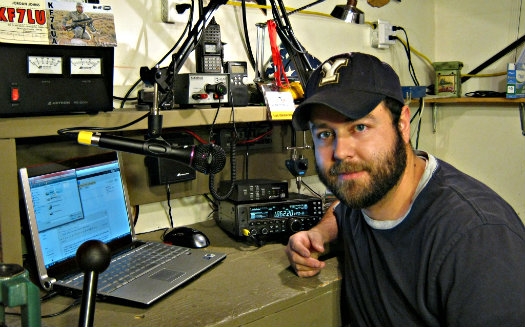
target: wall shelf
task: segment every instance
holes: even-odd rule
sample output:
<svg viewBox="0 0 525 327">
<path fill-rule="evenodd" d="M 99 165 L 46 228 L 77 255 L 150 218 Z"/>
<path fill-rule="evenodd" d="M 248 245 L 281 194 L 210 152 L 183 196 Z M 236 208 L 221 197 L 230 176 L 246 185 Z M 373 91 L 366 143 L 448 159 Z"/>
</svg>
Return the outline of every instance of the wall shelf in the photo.
<svg viewBox="0 0 525 327">
<path fill-rule="evenodd" d="M 70 127 L 84 126 L 85 127 L 114 127 L 126 124 L 139 118 L 150 112 L 125 109 L 116 109 L 109 112 L 100 112 L 96 114 L 76 114 L 47 116 L 25 117 L 0 118 L 0 139 L 21 138 L 57 135 L 57 130 Z M 199 108 L 171 110 L 160 111 L 163 117 L 163 128 L 211 125 L 215 118 L 217 108 Z M 235 122 L 255 122 L 268 120 L 267 115 L 267 111 L 265 106 L 251 106 L 249 107 L 241 107 L 235 108 Z M 226 124 L 232 121 L 232 112 L 230 107 L 222 107 L 217 115 L 215 122 L 217 124 Z M 122 130 L 147 130 L 147 118 L 137 123 Z"/>
<path fill-rule="evenodd" d="M 520 113 L 520 118 L 522 133 L 522 135 L 525 135 L 525 98 L 509 99 L 501 97 L 497 98 L 475 97 L 424 97 L 424 103 L 432 105 L 432 119 L 433 133 L 436 133 L 437 129 L 437 111 L 438 105 L 476 105 L 474 104 L 483 105 L 517 105 Z"/>
<path fill-rule="evenodd" d="M 425 97 L 424 99 L 426 103 L 433 104 L 510 104 L 508 105 L 516 104 L 525 103 L 525 98 L 513 99 L 509 99 L 501 97 L 499 98 L 474 97 Z"/>
<path fill-rule="evenodd" d="M 22 264 L 22 246 L 20 230 L 20 218 L 18 191 L 17 148 L 17 140 L 28 138 L 36 138 L 50 136 L 56 136 L 59 129 L 75 127 L 117 127 L 131 122 L 150 112 L 125 109 L 116 109 L 109 112 L 100 112 L 96 114 L 78 114 L 26 117 L 0 118 L 0 151 L 2 155 L 0 159 L 0 179 L 2 183 L 0 190 L 0 259 L 5 262 Z M 162 111 L 163 119 L 163 128 L 169 128 L 199 126 L 205 126 L 214 124 L 229 124 L 234 118 L 236 123 L 268 121 L 266 106 L 236 107 L 233 114 L 230 107 L 222 107 L 217 114 L 217 108 L 198 108 L 171 110 Z M 121 130 L 132 131 L 148 130 L 148 119 L 146 118 L 138 123 Z"/>
</svg>

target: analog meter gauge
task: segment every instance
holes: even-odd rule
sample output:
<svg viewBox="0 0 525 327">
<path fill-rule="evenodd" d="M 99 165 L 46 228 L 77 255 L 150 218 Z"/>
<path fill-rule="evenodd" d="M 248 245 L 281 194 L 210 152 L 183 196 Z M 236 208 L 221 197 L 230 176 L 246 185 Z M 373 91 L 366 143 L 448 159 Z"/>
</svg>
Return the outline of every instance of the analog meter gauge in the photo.
<svg viewBox="0 0 525 327">
<path fill-rule="evenodd" d="M 41 75 L 62 75 L 63 71 L 62 57 L 46 56 L 36 56 L 30 55 L 27 56 L 28 66 L 28 75 L 34 75 L 38 74 Z"/>
<path fill-rule="evenodd" d="M 92 58 L 70 57 L 70 69 L 71 75 L 102 75 L 102 58 Z"/>
</svg>

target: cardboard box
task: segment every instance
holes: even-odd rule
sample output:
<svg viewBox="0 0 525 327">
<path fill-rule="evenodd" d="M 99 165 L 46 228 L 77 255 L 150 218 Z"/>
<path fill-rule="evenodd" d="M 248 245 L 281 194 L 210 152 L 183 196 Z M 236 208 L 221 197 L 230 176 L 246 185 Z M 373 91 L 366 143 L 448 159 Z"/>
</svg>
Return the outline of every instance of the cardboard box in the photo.
<svg viewBox="0 0 525 327">
<path fill-rule="evenodd" d="M 507 79 L 506 98 L 525 98 L 525 63 L 509 63 L 507 67 Z"/>
</svg>

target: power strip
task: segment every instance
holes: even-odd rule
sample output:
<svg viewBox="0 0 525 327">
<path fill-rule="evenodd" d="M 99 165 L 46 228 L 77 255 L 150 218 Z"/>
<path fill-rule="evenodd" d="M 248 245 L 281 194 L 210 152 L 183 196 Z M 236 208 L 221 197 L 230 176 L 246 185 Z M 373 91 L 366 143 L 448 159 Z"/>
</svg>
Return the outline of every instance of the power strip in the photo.
<svg viewBox="0 0 525 327">
<path fill-rule="evenodd" d="M 272 147 L 272 135 L 268 126 L 251 126 L 241 127 L 237 126 L 236 128 L 238 137 L 237 142 L 237 147 L 242 147 L 249 146 L 252 150 L 261 149 L 266 149 Z M 219 140 L 215 140 L 226 150 L 230 150 L 232 139 L 232 129 L 221 129 L 219 132 Z"/>
</svg>

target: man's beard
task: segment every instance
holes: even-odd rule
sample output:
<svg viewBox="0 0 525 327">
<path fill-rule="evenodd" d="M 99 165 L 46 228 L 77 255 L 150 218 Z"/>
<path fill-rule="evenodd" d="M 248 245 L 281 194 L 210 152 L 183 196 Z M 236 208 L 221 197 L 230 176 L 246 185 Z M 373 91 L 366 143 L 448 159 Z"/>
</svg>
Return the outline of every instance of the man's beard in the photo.
<svg viewBox="0 0 525 327">
<path fill-rule="evenodd" d="M 407 158 L 405 145 L 399 131 L 396 130 L 396 140 L 393 148 L 379 157 L 375 158 L 374 162 L 370 162 L 350 163 L 342 161 L 338 161 L 330 168 L 328 172 L 322 171 L 316 161 L 316 169 L 320 179 L 324 184 L 338 199 L 351 208 L 358 209 L 367 208 L 375 204 L 380 200 L 397 184 L 403 173 L 406 167 Z M 338 174 L 350 173 L 360 171 L 366 171 L 370 177 L 369 183 L 361 180 L 339 180 Z"/>
</svg>

